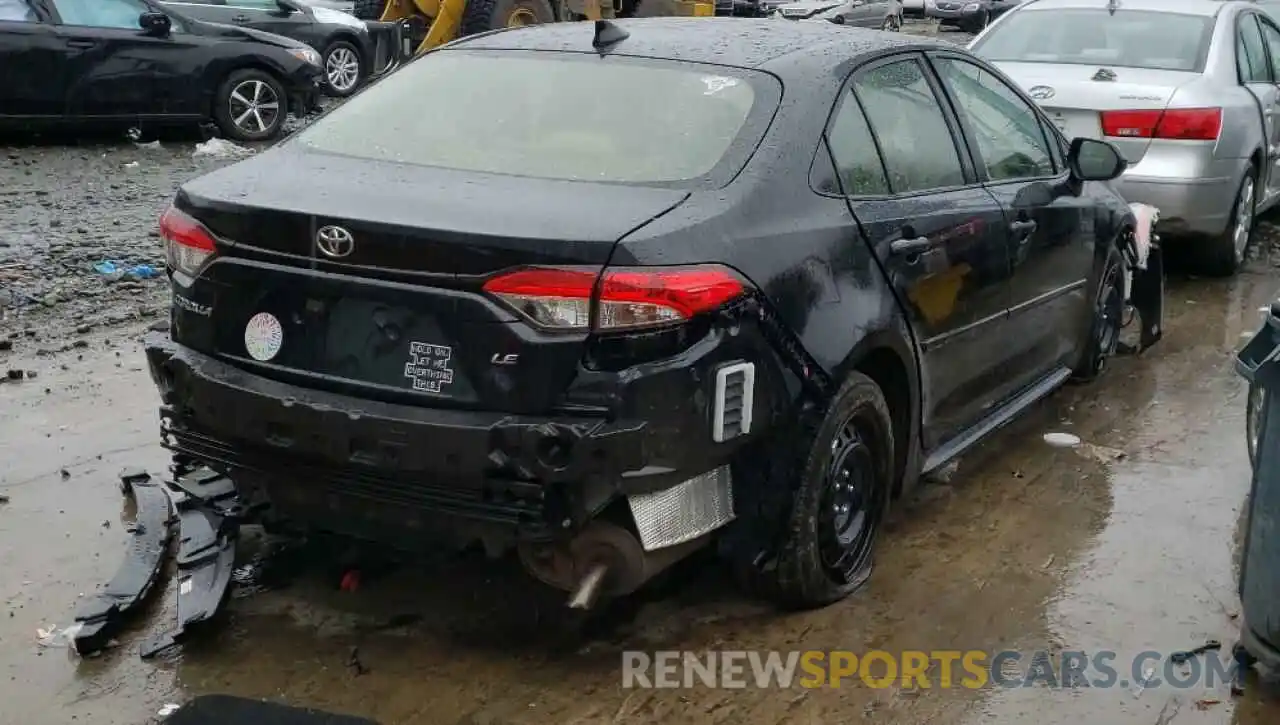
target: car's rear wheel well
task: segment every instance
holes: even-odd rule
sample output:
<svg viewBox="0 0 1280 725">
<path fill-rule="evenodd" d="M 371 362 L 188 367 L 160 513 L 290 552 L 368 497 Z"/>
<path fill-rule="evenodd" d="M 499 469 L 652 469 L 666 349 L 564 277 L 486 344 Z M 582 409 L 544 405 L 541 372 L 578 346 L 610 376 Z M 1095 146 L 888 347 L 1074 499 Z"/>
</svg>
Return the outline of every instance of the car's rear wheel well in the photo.
<svg viewBox="0 0 1280 725">
<path fill-rule="evenodd" d="M 880 389 L 888 407 L 893 428 L 893 437 L 896 444 L 894 454 L 894 496 L 900 492 L 911 442 L 911 416 L 912 412 L 910 379 L 905 363 L 895 351 L 887 347 L 880 347 L 867 351 L 852 368 L 872 379 Z"/>
</svg>

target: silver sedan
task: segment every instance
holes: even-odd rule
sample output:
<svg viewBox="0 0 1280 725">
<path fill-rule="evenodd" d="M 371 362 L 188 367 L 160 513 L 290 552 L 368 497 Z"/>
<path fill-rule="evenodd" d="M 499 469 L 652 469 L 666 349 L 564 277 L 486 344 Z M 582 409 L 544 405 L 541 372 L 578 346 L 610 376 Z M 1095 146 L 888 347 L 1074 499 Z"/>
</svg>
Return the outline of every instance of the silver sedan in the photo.
<svg viewBox="0 0 1280 725">
<path fill-rule="evenodd" d="M 1068 138 L 1082 136 L 1110 140 L 1124 155 L 1130 166 L 1115 184 L 1126 199 L 1159 207 L 1162 233 L 1197 240 L 1206 272 L 1230 276 L 1240 267 L 1251 239 L 1254 217 L 1280 200 L 1280 124 L 1275 123 L 1280 111 L 1280 27 L 1253 2 L 1209 0 L 1030 0 L 1002 17 L 971 42 L 970 49 L 993 62 L 1041 104 Z"/>
</svg>

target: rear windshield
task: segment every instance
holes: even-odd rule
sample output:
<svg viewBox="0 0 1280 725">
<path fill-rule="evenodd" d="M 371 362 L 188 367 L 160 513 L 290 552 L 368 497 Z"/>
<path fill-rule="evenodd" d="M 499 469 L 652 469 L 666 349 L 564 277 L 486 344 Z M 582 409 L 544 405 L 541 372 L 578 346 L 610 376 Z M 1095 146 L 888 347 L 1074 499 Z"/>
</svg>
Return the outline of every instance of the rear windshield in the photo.
<svg viewBox="0 0 1280 725">
<path fill-rule="evenodd" d="M 1118 10 L 1112 15 L 1105 8 L 1036 10 L 1027 8 L 1013 13 L 972 46 L 971 50 L 990 61 L 1031 62 L 1096 65 L 1199 72 L 1203 69 L 1214 21 L 1211 17 L 1155 11 Z"/>
<path fill-rule="evenodd" d="M 298 135 L 296 142 L 317 150 L 376 160 L 550 179 L 665 185 L 724 185 L 741 169 L 765 130 L 780 96 L 780 88 L 770 75 L 719 67 L 575 53 L 446 50 L 427 55 L 386 77 Z"/>
</svg>

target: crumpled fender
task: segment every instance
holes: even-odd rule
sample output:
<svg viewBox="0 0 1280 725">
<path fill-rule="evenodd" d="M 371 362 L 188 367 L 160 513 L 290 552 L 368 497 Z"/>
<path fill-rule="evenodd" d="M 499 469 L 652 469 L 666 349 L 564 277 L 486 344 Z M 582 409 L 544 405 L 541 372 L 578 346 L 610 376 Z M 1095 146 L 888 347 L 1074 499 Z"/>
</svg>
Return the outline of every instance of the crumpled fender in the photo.
<svg viewBox="0 0 1280 725">
<path fill-rule="evenodd" d="M 1125 299 L 1136 310 L 1141 326 L 1138 347 L 1131 352 L 1140 353 L 1161 340 L 1163 333 L 1164 291 L 1164 276 L 1163 253 L 1155 227 L 1159 217 L 1159 209 L 1146 204 L 1130 203 L 1129 207 L 1134 216 L 1135 226 L 1132 233 L 1123 240 L 1122 253 L 1125 258 Z"/>
</svg>

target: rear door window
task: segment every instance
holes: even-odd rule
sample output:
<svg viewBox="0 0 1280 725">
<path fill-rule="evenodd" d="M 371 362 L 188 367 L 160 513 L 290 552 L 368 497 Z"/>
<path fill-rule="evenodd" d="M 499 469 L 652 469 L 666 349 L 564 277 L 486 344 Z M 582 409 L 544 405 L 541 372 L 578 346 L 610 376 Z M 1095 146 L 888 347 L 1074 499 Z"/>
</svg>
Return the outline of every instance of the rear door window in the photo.
<svg viewBox="0 0 1280 725">
<path fill-rule="evenodd" d="M 1256 18 L 1253 14 L 1246 14 L 1239 19 L 1237 30 L 1237 65 L 1240 81 L 1247 83 L 1271 83 L 1271 71 L 1266 53 L 1264 40 Z"/>
<path fill-rule="evenodd" d="M 834 116 L 828 134 L 828 141 L 844 193 L 851 196 L 882 195 L 891 193 L 884 166 L 869 126 L 857 99 L 850 90 L 846 92 Z"/>
<path fill-rule="evenodd" d="M 1260 18 L 1259 21 L 1262 29 L 1264 40 L 1269 51 L 1272 77 L 1276 79 L 1280 79 L 1280 30 L 1269 20 Z"/>
<path fill-rule="evenodd" d="M 890 189 L 894 194 L 958 186 L 966 183 L 964 171 L 952 134 L 941 109 L 940 100 L 927 80 L 923 66 L 918 59 L 910 58 L 885 64 L 860 73 L 853 82 L 853 88 L 867 115 L 867 119 L 882 153 Z"/>
<path fill-rule="evenodd" d="M 595 54 L 455 49 L 428 54 L 387 76 L 295 136 L 294 142 L 323 152 L 408 164 L 549 179 L 684 186 L 723 186 L 739 171 L 759 143 L 780 100 L 781 88 L 774 76 L 745 69 Z"/>
</svg>

